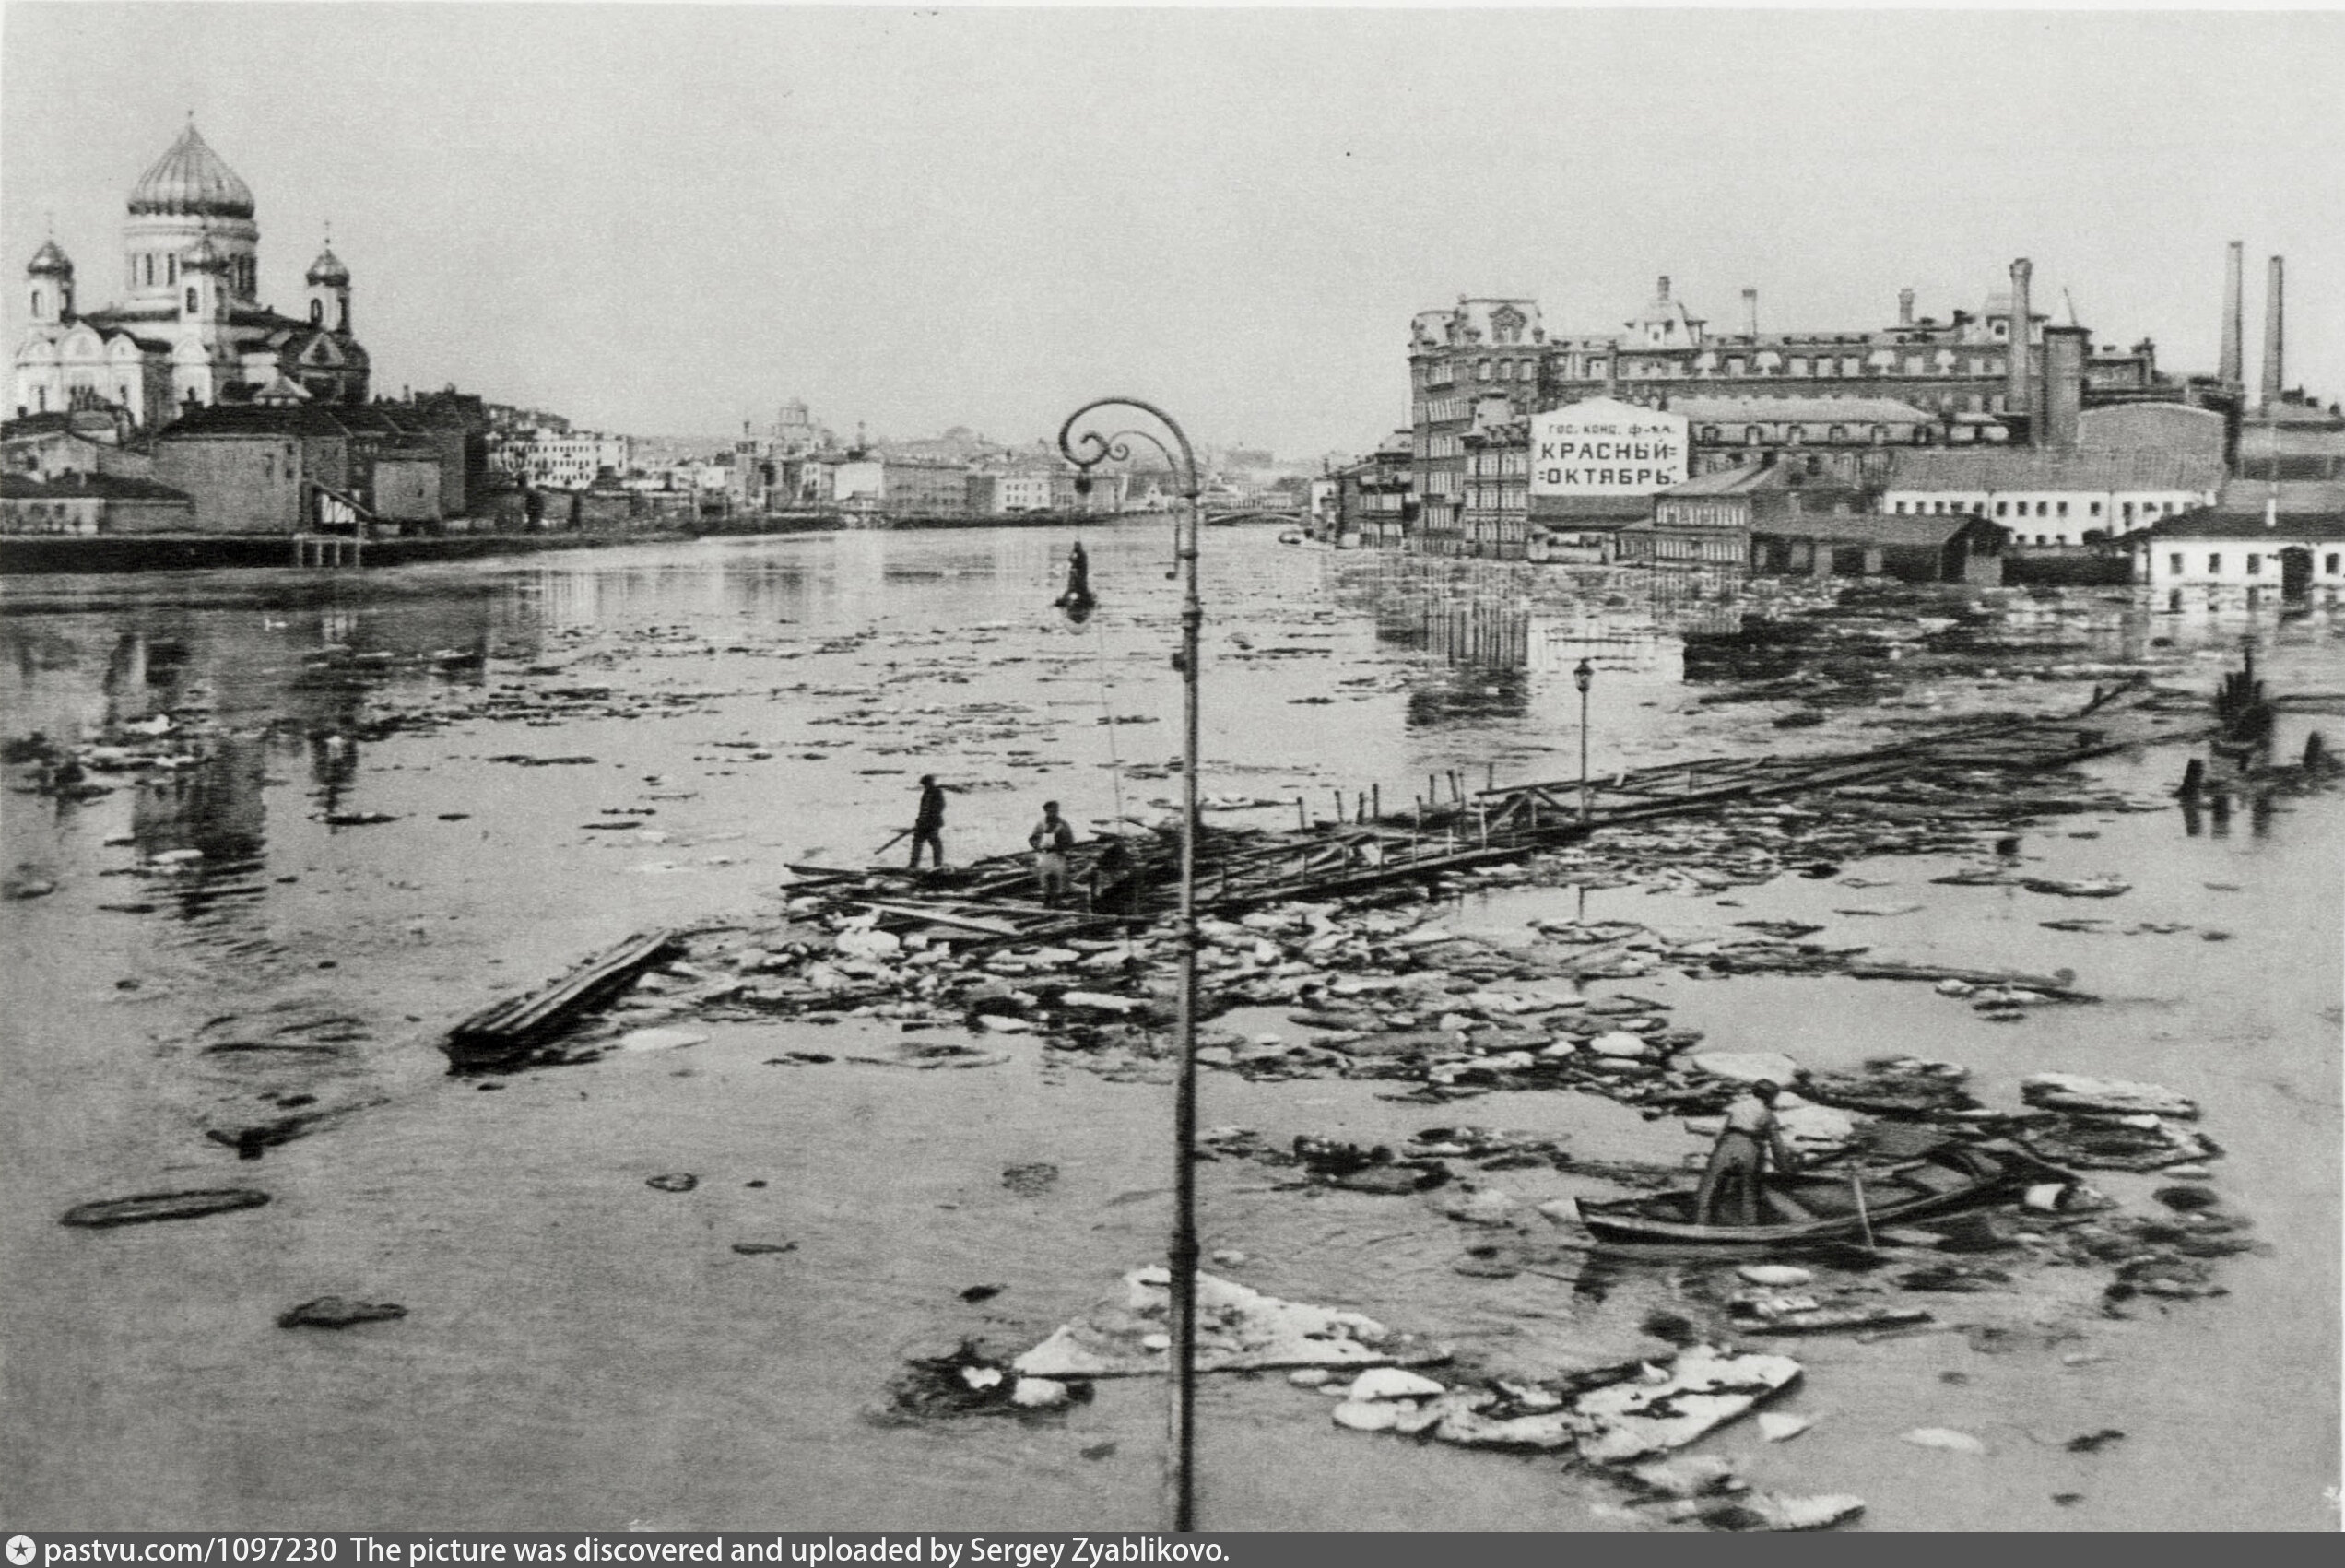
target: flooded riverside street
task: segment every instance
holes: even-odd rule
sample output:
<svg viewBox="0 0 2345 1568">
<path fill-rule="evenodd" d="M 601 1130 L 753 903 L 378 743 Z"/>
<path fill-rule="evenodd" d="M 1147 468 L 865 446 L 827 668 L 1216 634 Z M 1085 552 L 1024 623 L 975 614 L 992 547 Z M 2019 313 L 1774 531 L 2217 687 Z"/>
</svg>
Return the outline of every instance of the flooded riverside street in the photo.
<svg viewBox="0 0 2345 1568">
<path fill-rule="evenodd" d="M 757 1012 L 713 986 L 790 941 L 827 945 L 792 867 L 862 867 L 913 816 L 923 772 L 947 786 L 949 863 L 1018 852 L 1048 798 L 1083 836 L 1168 820 L 1182 784 L 1170 519 L 1087 529 L 1098 613 L 1078 627 L 1053 609 L 1071 529 L 880 531 L 664 545 L 383 571 L 14 579 L 4 585 L 6 928 L 0 1515 L 21 1528 L 1145 1528 L 1160 1523 L 1165 1404 L 1158 1379 L 1098 1377 L 1068 1409 L 953 1420 L 895 1397 L 910 1364 L 973 1339 L 1000 1358 L 1039 1343 L 1163 1256 L 1172 1180 L 1166 1037 L 1116 1051 L 866 1008 Z M 2345 792 L 2315 786 L 2205 819 L 2174 801 L 2187 747 L 2094 758 L 2058 776 L 2016 830 L 1896 822 L 1903 846 L 1828 822 L 1857 854 L 1797 848 L 1802 803 L 1784 800 L 1763 856 L 1669 820 L 1327 917 L 1449 932 L 1596 1013 L 1700 1032 L 1703 1052 L 1780 1052 L 1820 1077 L 1899 1055 L 1960 1064 L 1989 1111 L 2020 1112 L 2023 1079 L 2050 1071 L 2159 1085 L 2197 1103 L 2207 1177 L 2179 1200 L 2173 1170 L 2085 1169 L 2103 1251 L 2068 1245 L 2079 1215 L 2021 1211 L 1977 1252 L 1926 1235 L 1812 1267 L 1815 1287 L 1927 1308 L 1912 1329 L 1758 1338 L 1731 1326 L 1736 1259 L 1600 1250 L 1534 1205 L 1632 1190 L 1541 1158 L 1442 1156 L 1455 1179 L 1419 1194 L 1344 1186 L 1279 1156 L 1296 1141 L 1473 1148 L 1472 1127 L 1553 1142 L 1585 1168 L 1698 1169 L 1715 1122 L 1618 1088 L 1444 1067 L 1384 1075 L 1247 1050 L 1312 1041 L 1282 1004 L 1217 1016 L 1199 1120 L 1220 1135 L 1198 1179 L 1208 1270 L 1280 1299 L 1346 1308 L 1453 1350 L 1453 1374 L 1522 1381 L 1675 1354 L 1671 1324 L 1801 1363 L 1768 1410 L 1813 1422 L 1789 1443 L 1738 1421 L 1695 1444 L 1767 1491 L 1861 1497 L 1860 1529 L 2335 1527 Z M 1875 748 L 1960 714 L 2065 715 L 2137 671 L 2181 706 L 2209 699 L 2247 640 L 2273 695 L 2345 693 L 2345 619 L 2156 613 L 2127 589 L 1844 591 L 1773 584 L 1304 548 L 1241 526 L 1206 531 L 1203 796 L 1212 825 L 1281 828 L 1441 790 L 1578 777 L 1578 661 L 1589 660 L 1592 771 Z M 1328 1395 L 1272 1372 L 1208 1377 L 1199 1409 L 1203 1528 L 1679 1528 L 1597 1468 L 1336 1425 Z M 548 1064 L 459 1077 L 438 1047 L 457 1020 L 640 930 L 695 934 Z M 2095 1000 L 2056 1007 L 1852 975 L 1703 968 L 1764 925 L 1914 965 L 2059 974 Z M 60 1225 L 77 1204 L 231 1185 L 266 1192 L 264 1207 L 115 1229 Z M 324 1296 L 406 1310 L 335 1332 L 279 1326 L 280 1314 Z M 2204 1208 L 2242 1244 L 2150 1257 Z M 1620 933 L 1607 964 L 1561 980 L 1571 929 Z M 2345 719 L 2283 712 L 2273 755 L 2289 759 Z M 79 748 L 85 782 L 59 790 L 52 764 Z"/>
</svg>

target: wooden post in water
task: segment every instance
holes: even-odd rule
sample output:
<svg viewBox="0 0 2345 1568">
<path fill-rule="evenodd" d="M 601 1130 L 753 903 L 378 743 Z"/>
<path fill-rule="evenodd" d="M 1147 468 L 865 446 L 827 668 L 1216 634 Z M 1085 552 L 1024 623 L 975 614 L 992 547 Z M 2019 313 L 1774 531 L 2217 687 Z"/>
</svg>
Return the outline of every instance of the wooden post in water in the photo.
<svg viewBox="0 0 2345 1568">
<path fill-rule="evenodd" d="M 1306 831 L 1308 825 L 1305 804 L 1302 797 L 1299 795 L 1296 801 L 1298 815 L 1298 831 Z"/>
<path fill-rule="evenodd" d="M 1371 790 L 1372 807 L 1372 815 L 1374 820 L 1382 821 L 1381 803 L 1381 783 L 1372 783 Z"/>
</svg>

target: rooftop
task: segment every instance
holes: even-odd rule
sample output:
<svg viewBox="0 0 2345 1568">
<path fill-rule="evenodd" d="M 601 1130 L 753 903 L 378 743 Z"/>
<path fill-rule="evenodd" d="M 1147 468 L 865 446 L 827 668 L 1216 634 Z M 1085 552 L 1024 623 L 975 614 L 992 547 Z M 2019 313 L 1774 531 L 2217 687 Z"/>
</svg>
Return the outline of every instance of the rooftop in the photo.
<svg viewBox="0 0 2345 1568">
<path fill-rule="evenodd" d="M 1667 410 L 1695 421 L 1738 422 L 1875 423 L 1933 423 L 1935 416 L 1894 399 L 1868 397 L 1695 395 L 1672 396 L 1667 400 Z"/>
<path fill-rule="evenodd" d="M 94 474 L 63 476 L 44 481 L 22 474 L 0 475 L 0 493 L 17 500 L 75 499 L 139 500 L 192 502 L 192 499 L 183 491 L 158 483 L 131 477 Z"/>
<path fill-rule="evenodd" d="M 1907 450 L 1895 453 L 1887 489 L 1913 490 L 2173 490 L 2212 493 L 2221 486 L 2224 472 L 2221 462 L 2179 453 L 2051 452 L 2024 449 L 1974 448 L 1961 450 Z"/>
<path fill-rule="evenodd" d="M 2333 542 L 2345 541 L 2345 504 L 2319 512 L 2281 513 L 2269 519 L 2266 513 L 2206 508 L 2163 519 L 2127 538 L 2167 540 L 2226 539 L 2264 539 L 2279 542 L 2312 540 Z"/>
</svg>

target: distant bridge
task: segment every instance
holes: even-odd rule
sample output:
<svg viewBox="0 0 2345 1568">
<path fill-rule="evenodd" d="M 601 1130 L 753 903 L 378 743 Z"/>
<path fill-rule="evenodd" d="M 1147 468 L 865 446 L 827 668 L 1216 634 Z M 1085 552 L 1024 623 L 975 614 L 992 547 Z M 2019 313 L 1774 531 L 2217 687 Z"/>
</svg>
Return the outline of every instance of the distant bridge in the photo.
<svg viewBox="0 0 2345 1568">
<path fill-rule="evenodd" d="M 1204 520 L 1208 525 L 1229 525 L 1250 522 L 1301 523 L 1304 514 L 1299 509 L 1255 508 L 1242 511 L 1208 513 Z"/>
</svg>

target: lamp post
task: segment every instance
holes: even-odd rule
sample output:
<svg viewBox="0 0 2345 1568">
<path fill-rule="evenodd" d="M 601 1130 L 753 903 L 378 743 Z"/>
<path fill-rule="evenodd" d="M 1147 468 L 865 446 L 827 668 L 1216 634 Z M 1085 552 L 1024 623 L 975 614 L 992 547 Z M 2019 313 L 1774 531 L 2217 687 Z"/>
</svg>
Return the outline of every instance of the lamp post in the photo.
<svg viewBox="0 0 2345 1568">
<path fill-rule="evenodd" d="M 1594 673 L 1590 661 L 1584 656 L 1573 670 L 1573 681 L 1579 694 L 1580 704 L 1580 819 L 1585 826 L 1591 819 L 1588 754 L 1588 699 Z"/>
<path fill-rule="evenodd" d="M 1184 757 L 1180 851 L 1176 1088 L 1174 1114 L 1174 1217 L 1169 1248 L 1172 1470 L 1170 1488 L 1173 1531 L 1186 1533 L 1195 1528 L 1196 1314 L 1199 1249 L 1196 1223 L 1196 1043 L 1198 937 L 1196 862 L 1199 789 L 1199 646 L 1203 614 L 1197 578 L 1203 515 L 1199 477 L 1192 446 L 1176 420 L 1154 405 L 1133 397 L 1113 396 L 1088 403 L 1068 417 L 1058 434 L 1059 449 L 1085 477 L 1099 463 L 1128 457 L 1130 438 L 1146 439 L 1163 452 L 1163 443 L 1147 431 L 1125 430 L 1109 434 L 1075 429 L 1086 416 L 1104 407 L 1137 411 L 1161 425 L 1180 450 L 1178 477 L 1188 507 L 1186 536 L 1176 534 L 1176 570 L 1184 578 L 1181 645 L 1176 659 L 1184 685 Z"/>
</svg>

